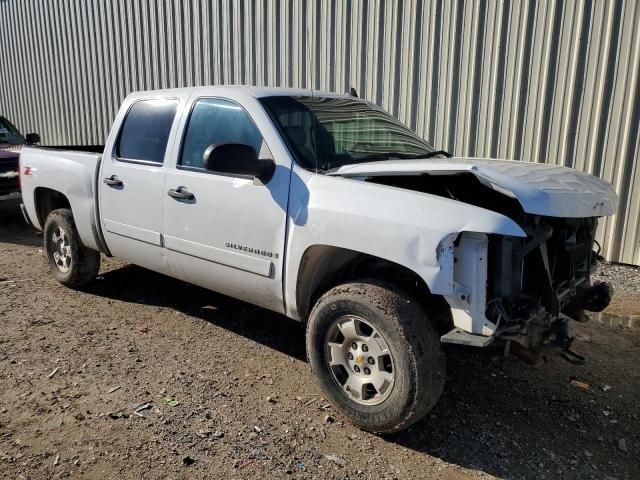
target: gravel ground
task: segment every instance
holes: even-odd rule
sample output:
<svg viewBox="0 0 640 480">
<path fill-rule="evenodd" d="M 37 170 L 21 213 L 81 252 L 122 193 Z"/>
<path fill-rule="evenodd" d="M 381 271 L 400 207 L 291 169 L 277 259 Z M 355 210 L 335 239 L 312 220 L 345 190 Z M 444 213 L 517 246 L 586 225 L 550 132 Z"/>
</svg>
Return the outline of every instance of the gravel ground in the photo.
<svg viewBox="0 0 640 480">
<path fill-rule="evenodd" d="M 594 281 L 603 281 L 608 282 L 613 286 L 615 294 L 622 297 L 640 297 L 640 267 L 609 263 L 601 263 L 598 268 L 594 277 Z"/>
<path fill-rule="evenodd" d="M 614 296 L 609 311 L 612 315 L 617 316 L 631 317 L 634 320 L 638 320 L 638 313 L 640 313 L 640 267 L 626 265 L 606 263 L 601 263 L 593 277 L 594 281 L 602 281 L 610 283 L 613 287 L 614 291 Z"/>
<path fill-rule="evenodd" d="M 495 351 L 447 347 L 448 375 L 444 396 L 429 417 L 406 432 L 391 436 L 377 436 L 355 429 L 329 406 L 315 383 L 304 358 L 304 327 L 283 317 L 113 259 L 105 259 L 99 280 L 81 292 L 71 291 L 56 283 L 46 269 L 38 235 L 31 234 L 16 217 L 0 220 L 0 476 L 7 478 L 312 478 L 387 479 L 433 478 L 454 479 L 483 478 L 640 478 L 640 374 L 640 337 L 632 322 L 626 329 L 603 320 L 576 326 L 576 349 L 590 358 L 587 367 L 570 365 L 550 351 L 547 364 L 535 370 L 512 359 L 501 360 Z M 607 266 L 600 275 L 614 282 L 627 311 L 611 310 L 612 315 L 639 314 L 632 307 L 638 270 Z"/>
</svg>

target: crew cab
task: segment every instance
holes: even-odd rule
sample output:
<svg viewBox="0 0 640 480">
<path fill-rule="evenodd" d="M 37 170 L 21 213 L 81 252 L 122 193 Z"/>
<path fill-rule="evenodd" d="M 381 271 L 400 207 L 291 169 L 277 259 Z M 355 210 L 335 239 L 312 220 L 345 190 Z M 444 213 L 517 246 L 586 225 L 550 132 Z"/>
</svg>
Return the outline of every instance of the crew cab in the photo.
<svg viewBox="0 0 640 480">
<path fill-rule="evenodd" d="M 20 193 L 19 174 L 19 158 L 21 149 L 24 144 L 33 144 L 41 142 L 38 134 L 33 133 L 27 134 L 25 138 L 12 123 L 4 117 L 0 115 L 0 200 L 7 196 L 15 196 Z"/>
<path fill-rule="evenodd" d="M 597 218 L 614 214 L 618 198 L 607 181 L 560 166 L 516 161 L 455 157 L 435 148 L 377 106 L 354 96 L 304 90 L 227 86 L 130 93 L 119 110 L 102 154 L 31 148 L 23 149 L 21 174 L 25 217 L 44 234 L 44 246 L 52 273 L 62 283 L 75 289 L 96 278 L 101 254 L 120 257 L 132 263 L 269 309 L 306 324 L 308 360 L 320 386 L 335 407 L 363 429 L 378 432 L 400 431 L 423 417 L 435 404 L 444 388 L 445 364 L 442 342 L 480 347 L 496 344 L 535 364 L 543 344 L 556 343 L 571 360 L 581 361 L 571 349 L 570 319 L 587 321 L 585 310 L 602 310 L 610 300 L 611 290 L 607 284 L 592 284 L 590 275 L 600 255 L 594 250 Z"/>
</svg>

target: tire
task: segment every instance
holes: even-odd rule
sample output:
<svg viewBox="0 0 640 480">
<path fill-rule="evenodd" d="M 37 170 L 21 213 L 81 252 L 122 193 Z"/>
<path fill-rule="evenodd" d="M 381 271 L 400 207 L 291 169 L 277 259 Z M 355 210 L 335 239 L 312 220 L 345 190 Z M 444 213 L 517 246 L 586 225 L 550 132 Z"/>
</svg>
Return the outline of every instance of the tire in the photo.
<svg viewBox="0 0 640 480">
<path fill-rule="evenodd" d="M 100 253 L 94 250 L 85 247 L 82 243 L 74 222 L 72 213 L 70 209 L 63 208 L 52 211 L 47 217 L 44 228 L 44 248 L 46 252 L 49 265 L 54 277 L 65 286 L 72 288 L 78 288 L 94 280 L 99 272 L 100 264 Z"/>
<path fill-rule="evenodd" d="M 391 286 L 372 281 L 345 284 L 334 288 L 323 295 L 312 310 L 307 327 L 307 352 L 310 365 L 322 390 L 334 407 L 363 430 L 379 433 L 392 433 L 405 429 L 422 418 L 433 408 L 443 391 L 445 378 L 445 358 L 440 346 L 439 336 L 432 323 L 418 302 Z M 348 335 L 353 332 L 351 321 L 355 327 L 358 349 L 354 350 L 354 342 L 344 345 Z M 366 375 L 367 366 L 370 374 L 375 376 L 380 388 L 366 382 L 375 378 Z M 379 353 L 382 345 L 389 353 L 390 359 Z M 345 388 L 353 382 L 357 385 L 355 389 Z M 347 379 L 342 384 L 346 369 Z M 330 362 L 343 364 L 330 366 Z M 361 390 L 360 381 L 366 384 Z M 351 352 L 353 360 L 347 358 Z"/>
</svg>

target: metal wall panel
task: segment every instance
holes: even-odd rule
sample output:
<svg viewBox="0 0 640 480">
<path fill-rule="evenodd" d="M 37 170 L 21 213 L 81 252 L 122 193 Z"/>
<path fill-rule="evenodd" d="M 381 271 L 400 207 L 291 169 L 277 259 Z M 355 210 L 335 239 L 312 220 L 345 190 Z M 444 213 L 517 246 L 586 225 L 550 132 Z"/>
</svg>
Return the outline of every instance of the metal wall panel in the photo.
<svg viewBox="0 0 640 480">
<path fill-rule="evenodd" d="M 38 131 L 47 144 L 102 144 L 120 102 L 132 90 L 229 83 L 297 87 L 344 91 L 353 85 L 361 95 L 383 106 L 437 146 L 458 154 L 520 159 L 571 166 L 600 176 L 612 182 L 621 196 L 620 213 L 602 224 L 599 235 L 608 259 L 640 265 L 640 181 L 638 132 L 640 121 L 640 2 L 636 0 L 314 0 L 183 0 L 0 0 L 0 111 L 25 131 Z"/>
</svg>

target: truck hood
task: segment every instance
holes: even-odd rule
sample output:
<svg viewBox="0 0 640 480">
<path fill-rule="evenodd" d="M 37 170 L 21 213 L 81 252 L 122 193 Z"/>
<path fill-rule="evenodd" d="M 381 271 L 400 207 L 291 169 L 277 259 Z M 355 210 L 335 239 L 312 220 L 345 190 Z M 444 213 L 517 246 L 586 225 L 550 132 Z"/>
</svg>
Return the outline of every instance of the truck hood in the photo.
<svg viewBox="0 0 640 480">
<path fill-rule="evenodd" d="M 618 198 L 613 188 L 609 183 L 594 176 L 565 167 L 519 161 L 455 157 L 453 158 L 436 158 L 413 160 L 398 160 L 378 161 L 344 166 L 328 174 L 336 176 L 361 178 L 386 176 L 452 175 L 462 173 L 472 173 L 485 185 L 505 195 L 517 199 L 526 213 L 556 217 L 578 218 L 607 216 L 616 213 Z"/>
</svg>

